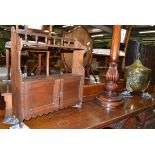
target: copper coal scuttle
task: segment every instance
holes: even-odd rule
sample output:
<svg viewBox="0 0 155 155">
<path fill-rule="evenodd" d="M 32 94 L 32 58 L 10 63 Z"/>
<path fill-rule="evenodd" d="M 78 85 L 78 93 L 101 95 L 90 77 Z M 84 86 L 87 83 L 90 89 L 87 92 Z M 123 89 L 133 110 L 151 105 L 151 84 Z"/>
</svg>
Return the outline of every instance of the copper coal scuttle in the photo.
<svg viewBox="0 0 155 155">
<path fill-rule="evenodd" d="M 150 82 L 151 72 L 152 71 L 148 68 L 144 66 L 143 65 L 139 59 L 139 55 L 138 54 L 138 59 L 136 60 L 135 61 L 132 65 L 126 67 L 125 70 L 126 86 L 127 91 L 131 93 L 141 93 L 145 91 L 148 87 Z"/>
</svg>

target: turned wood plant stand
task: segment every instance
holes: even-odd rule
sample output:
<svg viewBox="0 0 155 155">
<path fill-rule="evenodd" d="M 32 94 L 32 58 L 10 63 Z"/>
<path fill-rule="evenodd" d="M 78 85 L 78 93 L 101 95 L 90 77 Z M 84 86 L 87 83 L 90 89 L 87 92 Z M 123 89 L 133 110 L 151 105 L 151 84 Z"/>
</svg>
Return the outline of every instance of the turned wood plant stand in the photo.
<svg viewBox="0 0 155 155">
<path fill-rule="evenodd" d="M 117 84 L 118 79 L 119 81 L 119 76 L 118 72 L 117 67 L 119 52 L 120 45 L 121 31 L 121 26 L 119 25 L 115 25 L 113 28 L 112 43 L 110 57 L 110 62 L 108 70 L 106 74 L 106 79 L 105 90 L 103 94 L 98 96 L 97 99 L 98 102 L 103 106 L 107 108 L 114 108 L 119 106 L 123 104 L 124 103 L 122 97 L 120 97 L 116 91 L 118 87 Z"/>
</svg>

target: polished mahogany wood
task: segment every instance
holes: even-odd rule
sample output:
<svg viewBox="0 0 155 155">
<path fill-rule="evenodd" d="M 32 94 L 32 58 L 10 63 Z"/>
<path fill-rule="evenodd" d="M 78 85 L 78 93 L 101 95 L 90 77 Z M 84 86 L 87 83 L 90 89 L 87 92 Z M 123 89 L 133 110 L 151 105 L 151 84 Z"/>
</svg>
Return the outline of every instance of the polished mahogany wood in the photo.
<svg viewBox="0 0 155 155">
<path fill-rule="evenodd" d="M 110 56 L 111 62 L 117 62 L 118 61 L 119 53 L 120 46 L 121 32 L 121 25 L 114 25 L 113 30 L 112 40 L 111 51 Z"/>
<path fill-rule="evenodd" d="M 155 108 L 155 102 L 151 100 L 145 100 L 138 96 L 134 96 L 134 98 L 132 98 L 124 99 L 125 104 L 115 109 L 110 109 L 108 110 L 95 103 L 95 101 L 93 100 L 83 103 L 81 109 L 73 108 L 64 109 L 50 114 L 35 118 L 28 121 L 24 121 L 24 122 L 29 128 L 34 129 L 74 129 L 93 128 L 105 128 L 109 127 L 114 128 L 124 128 L 131 119 L 135 118 L 136 122 L 136 126 L 133 127 L 136 128 L 143 128 L 144 124 L 145 124 L 146 118 L 144 114 L 147 110 Z M 9 128 L 10 125 L 0 124 L 0 128 Z M 3 115 L 1 111 L 1 119 Z M 134 124 L 130 124 L 131 126 Z"/>
<path fill-rule="evenodd" d="M 117 83 L 116 83 L 119 79 L 119 74 L 117 68 L 117 64 L 119 56 L 120 43 L 121 35 L 121 26 L 119 25 L 114 25 L 113 28 L 112 43 L 110 55 L 110 62 L 109 67 L 108 69 L 105 77 L 106 81 L 105 88 L 105 92 L 97 97 L 97 102 L 98 102 L 103 106 L 107 108 L 111 107 L 115 108 L 123 104 L 122 96 L 121 98 L 116 91 L 118 87 Z"/>
<path fill-rule="evenodd" d="M 106 77 L 105 77 L 107 81 L 111 81 L 116 82 L 118 81 L 119 77 L 117 69 L 117 64 L 119 56 L 120 43 L 121 33 L 121 26 L 119 25 L 114 25 L 113 29 L 112 42 L 110 56 L 110 63 L 109 68 L 106 74 Z"/>
<path fill-rule="evenodd" d="M 123 123 L 125 124 L 129 118 L 138 117 L 137 123 L 143 123 L 140 121 L 144 121 L 141 114 L 147 109 L 155 107 L 155 102 L 152 102 L 152 100 L 145 100 L 139 97 L 140 96 L 135 96 L 134 98 L 130 99 L 125 99 L 125 104 L 116 109 L 107 110 L 101 107 L 93 101 L 88 101 L 90 102 L 83 103 L 82 108 L 80 109 L 71 108 L 60 111 L 57 112 L 49 115 L 45 118 L 41 118 L 33 119 L 32 122 L 30 120 L 29 122 L 25 121 L 25 124 L 29 126 L 31 128 L 36 128 L 35 126 L 35 122 L 38 122 L 38 124 L 38 128 L 42 128 L 45 124 L 50 128 L 103 128 L 109 126 L 114 126 L 113 124 L 125 119 L 127 120 Z M 40 124 L 39 123 L 42 119 L 46 119 L 43 121 L 45 121 L 42 125 Z M 122 125 L 121 128 L 123 127 Z"/>
<path fill-rule="evenodd" d="M 108 110 L 102 107 L 96 103 L 95 98 L 96 95 L 89 97 L 84 97 L 82 106 L 80 109 L 74 108 L 69 108 L 60 110 L 56 112 L 47 114 L 48 115 L 38 116 L 37 118 L 29 120 L 23 122 L 31 128 L 38 129 L 44 129 L 53 128 L 57 129 L 72 128 L 154 128 L 153 124 L 155 123 L 155 116 L 153 110 L 154 108 L 155 110 L 155 100 L 147 100 L 143 99 L 139 96 L 135 96 L 132 98 L 125 99 L 125 101 L 124 105 L 119 107 L 115 109 L 110 109 Z M 5 112 L 5 110 L 0 110 L 0 128 L 8 128 L 12 125 L 7 125 L 2 123 L 4 118 Z M 154 86 L 150 86 L 147 91 L 152 94 L 153 98 L 155 97 L 154 92 L 155 94 L 155 88 Z M 91 89 L 92 89 L 93 85 L 91 85 L 90 93 L 92 93 Z M 85 91 L 89 91 L 89 88 L 88 90 L 89 85 L 87 85 L 87 90 Z M 97 88 L 98 84 L 94 84 L 97 90 Z M 119 83 L 118 85 L 121 89 L 122 86 Z M 4 86 L 1 90 L 5 90 Z"/>
</svg>

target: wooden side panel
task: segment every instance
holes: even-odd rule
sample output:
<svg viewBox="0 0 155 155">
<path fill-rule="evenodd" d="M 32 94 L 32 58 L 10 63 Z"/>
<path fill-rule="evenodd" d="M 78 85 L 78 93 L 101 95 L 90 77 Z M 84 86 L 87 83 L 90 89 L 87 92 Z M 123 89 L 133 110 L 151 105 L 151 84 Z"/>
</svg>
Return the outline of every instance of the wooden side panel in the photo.
<svg viewBox="0 0 155 155">
<path fill-rule="evenodd" d="M 14 115 L 18 118 L 20 122 L 23 120 L 22 111 L 22 75 L 20 67 L 20 58 L 22 46 L 22 44 L 21 40 L 14 29 L 12 27 L 11 36 L 11 79 L 12 95 L 12 101 L 13 115 Z"/>
<path fill-rule="evenodd" d="M 52 112 L 59 109 L 59 101 L 57 97 L 58 95 L 60 82 L 59 81 L 61 80 L 54 81 L 56 80 L 37 80 L 33 81 L 28 81 L 24 83 L 24 93 L 23 91 L 24 97 L 24 103 L 23 108 L 24 118 L 27 120 L 33 117 L 33 118 L 38 116 L 38 115 L 40 116 L 47 113 Z"/>
</svg>

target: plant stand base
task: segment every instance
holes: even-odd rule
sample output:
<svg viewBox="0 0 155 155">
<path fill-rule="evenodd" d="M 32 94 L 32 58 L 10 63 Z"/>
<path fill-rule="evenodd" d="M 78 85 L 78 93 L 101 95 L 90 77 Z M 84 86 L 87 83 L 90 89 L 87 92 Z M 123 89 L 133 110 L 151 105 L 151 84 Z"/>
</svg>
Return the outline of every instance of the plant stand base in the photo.
<svg viewBox="0 0 155 155">
<path fill-rule="evenodd" d="M 102 106 L 106 108 L 116 108 L 124 104 L 123 98 L 120 96 L 118 96 L 118 94 L 109 95 L 105 92 L 104 94 L 100 95 L 97 97 L 96 98 L 97 102 Z"/>
</svg>

